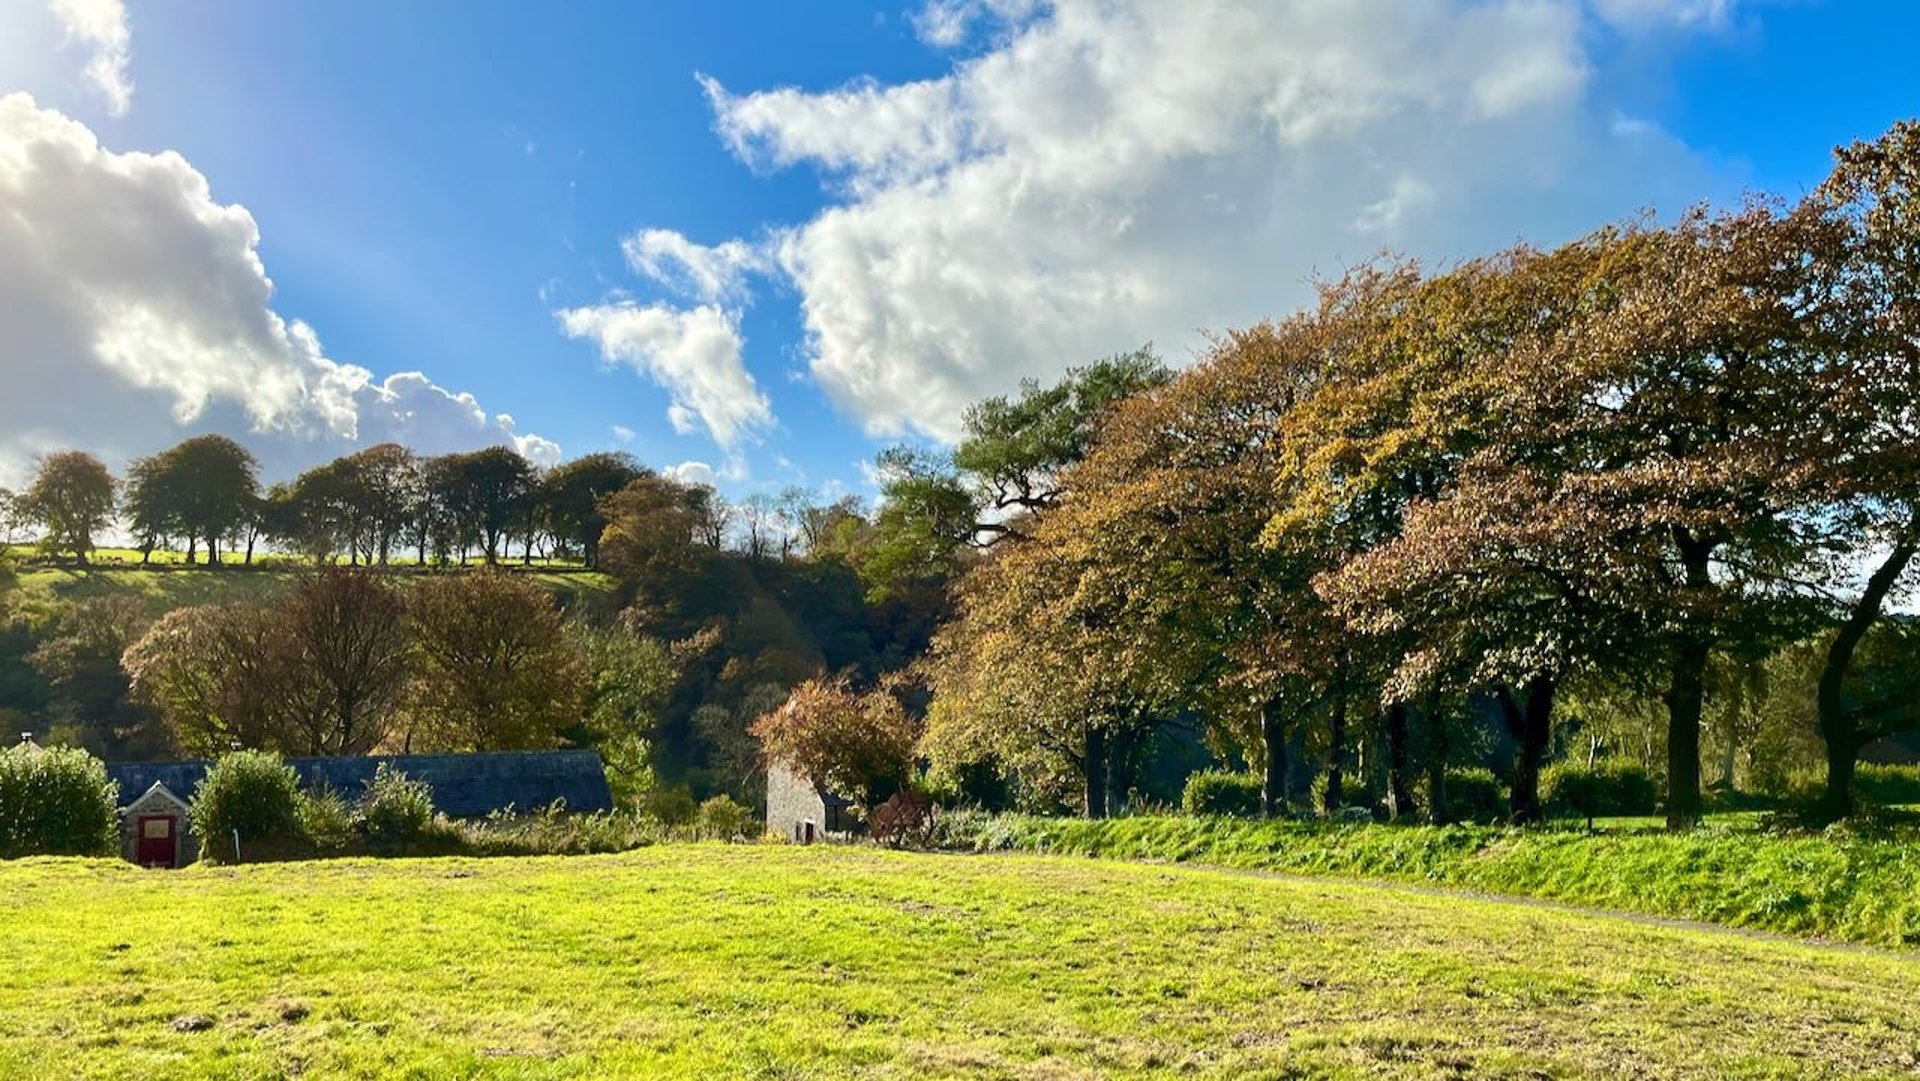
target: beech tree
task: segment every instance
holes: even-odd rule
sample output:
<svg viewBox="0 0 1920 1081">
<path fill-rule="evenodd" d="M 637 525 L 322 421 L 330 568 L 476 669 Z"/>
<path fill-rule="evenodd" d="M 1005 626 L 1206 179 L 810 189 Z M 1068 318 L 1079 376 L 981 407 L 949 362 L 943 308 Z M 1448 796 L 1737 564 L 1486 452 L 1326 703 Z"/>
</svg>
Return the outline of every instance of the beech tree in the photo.
<svg viewBox="0 0 1920 1081">
<path fill-rule="evenodd" d="M 1905 120 L 1877 140 L 1839 149 L 1836 168 L 1812 201 L 1843 239 L 1836 257 L 1840 279 L 1817 314 L 1829 333 L 1816 375 L 1821 393 L 1798 404 L 1791 415 L 1813 422 L 1793 436 L 1807 495 L 1803 525 L 1828 537 L 1838 557 L 1829 564 L 1829 580 L 1840 600 L 1817 683 L 1817 723 L 1827 749 L 1827 777 L 1820 813 L 1836 819 L 1852 812 L 1851 784 L 1860 748 L 1876 739 L 1913 727 L 1911 714 L 1885 708 L 1875 695 L 1856 693 L 1855 657 L 1885 622 L 1885 609 L 1907 581 L 1920 547 L 1920 356 L 1920 123 Z"/>
<path fill-rule="evenodd" d="M 603 502 L 643 475 L 645 471 L 630 455 L 620 452 L 604 452 L 589 455 L 561 464 L 546 477 L 541 492 L 555 535 L 580 552 L 586 567 L 598 567 L 601 536 L 608 523 L 600 508 Z"/>
<path fill-rule="evenodd" d="M 45 456 L 40 462 L 33 483 L 18 499 L 23 514 L 43 527 L 42 547 L 51 552 L 69 552 L 83 565 L 94 548 L 94 536 L 112 523 L 115 509 L 117 483 L 104 464 L 95 456 L 79 451 L 64 451 Z"/>
<path fill-rule="evenodd" d="M 449 577 L 436 577 L 413 586 L 409 596 L 409 623 L 415 649 L 413 675 L 409 684 L 407 745 L 411 748 L 445 751 L 481 751 L 553 747 L 582 721 L 587 683 L 586 651 L 565 630 L 550 596 L 539 585 L 500 571 L 489 570 Z"/>
</svg>

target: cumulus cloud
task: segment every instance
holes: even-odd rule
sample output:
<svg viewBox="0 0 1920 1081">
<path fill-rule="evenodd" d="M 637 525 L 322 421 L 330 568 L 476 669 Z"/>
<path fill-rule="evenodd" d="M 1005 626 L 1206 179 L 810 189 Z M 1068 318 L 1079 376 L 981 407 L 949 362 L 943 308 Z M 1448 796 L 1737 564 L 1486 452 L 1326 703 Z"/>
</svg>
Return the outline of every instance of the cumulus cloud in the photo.
<svg viewBox="0 0 1920 1081">
<path fill-rule="evenodd" d="M 92 51 L 83 73 L 105 98 L 110 114 L 117 117 L 125 115 L 130 106 L 133 88 L 127 69 L 130 63 L 130 34 L 123 0 L 52 0 L 51 7 L 70 39 L 85 44 Z"/>
<path fill-rule="evenodd" d="M 719 137 L 752 168 L 810 167 L 823 178 L 832 202 L 813 219 L 774 233 L 774 257 L 801 297 L 811 378 L 872 435 L 954 438 L 967 403 L 1148 340 L 1189 351 L 1204 341 L 1198 333 L 1288 312 L 1310 298 L 1311 280 L 1390 248 L 1444 261 L 1528 239 L 1555 241 L 1652 203 L 1676 206 L 1712 189 L 1706 169 L 1677 142 L 1619 137 L 1587 51 L 1596 37 L 1632 25 L 1686 27 L 1725 17 L 1726 2 L 1608 0 L 1599 8 L 1526 0 L 1357 0 L 1347 3 L 1115 0 L 1061 0 L 1046 6 L 941 0 L 921 10 L 919 33 L 936 44 L 959 44 L 984 17 L 1002 20 L 992 46 L 938 78 L 891 84 L 865 78 L 824 92 L 785 87 L 738 93 L 703 75 Z"/>
<path fill-rule="evenodd" d="M 60 446 L 82 446 L 116 462 L 158 449 L 194 430 L 243 431 L 271 476 L 312 464 L 356 444 L 397 438 L 430 453 L 507 442 L 534 454 L 550 454 L 553 444 L 488 415 L 469 394 L 447 390 L 415 371 L 379 378 L 366 368 L 328 358 L 313 327 L 281 317 L 271 306 L 273 286 L 258 255 L 259 227 L 245 207 L 215 202 L 206 178 L 177 153 L 117 153 L 101 147 L 92 130 L 21 93 L 0 98 L 0 380 L 0 475 L 16 480 L 32 455 Z"/>
<path fill-rule="evenodd" d="M 772 263 L 764 251 L 736 238 L 714 246 L 701 245 L 670 229 L 643 229 L 622 240 L 622 251 L 633 270 L 684 296 L 708 303 L 737 304 L 745 299 L 747 275 L 768 271 Z"/>
<path fill-rule="evenodd" d="M 690 460 L 663 469 L 662 474 L 682 484 L 714 486 L 718 477 L 716 470 L 706 462 Z"/>
<path fill-rule="evenodd" d="M 629 444 L 636 438 L 637 434 L 635 430 L 627 426 L 615 424 L 611 426 L 609 430 L 611 435 L 616 442 L 623 444 Z"/>
<path fill-rule="evenodd" d="M 732 449 L 751 432 L 773 424 L 771 405 L 742 362 L 742 339 L 734 316 L 714 304 L 683 310 L 665 305 L 622 301 L 564 310 L 556 314 L 566 336 L 595 342 L 604 361 L 625 363 L 666 389 L 672 397 L 667 416 L 677 432 L 688 435 L 702 428 L 722 447 Z"/>
</svg>

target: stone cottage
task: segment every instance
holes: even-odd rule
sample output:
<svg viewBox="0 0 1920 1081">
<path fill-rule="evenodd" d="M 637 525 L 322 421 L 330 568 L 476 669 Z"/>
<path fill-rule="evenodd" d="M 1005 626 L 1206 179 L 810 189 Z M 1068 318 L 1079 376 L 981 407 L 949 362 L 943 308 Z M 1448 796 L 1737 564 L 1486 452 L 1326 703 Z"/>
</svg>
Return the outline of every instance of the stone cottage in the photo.
<svg viewBox="0 0 1920 1081">
<path fill-rule="evenodd" d="M 860 824 L 851 812 L 851 801 L 833 794 L 822 792 L 813 782 L 782 763 L 773 763 L 768 769 L 766 822 L 768 831 L 802 844 L 829 839 L 846 839 L 858 830 Z"/>
<path fill-rule="evenodd" d="M 481 818 L 497 812 L 531 813 L 561 802 L 571 812 L 588 813 L 611 810 L 613 805 L 601 758 L 592 749 L 471 754 L 293 758 L 287 760 L 306 789 L 329 789 L 351 798 L 363 790 L 383 763 L 431 786 L 436 809 L 452 818 Z M 207 760 L 108 763 L 108 778 L 118 784 L 122 798 L 134 796 L 120 811 L 122 855 L 141 866 L 180 867 L 197 858 L 201 841 L 190 828 L 186 810 L 212 762 Z"/>
</svg>

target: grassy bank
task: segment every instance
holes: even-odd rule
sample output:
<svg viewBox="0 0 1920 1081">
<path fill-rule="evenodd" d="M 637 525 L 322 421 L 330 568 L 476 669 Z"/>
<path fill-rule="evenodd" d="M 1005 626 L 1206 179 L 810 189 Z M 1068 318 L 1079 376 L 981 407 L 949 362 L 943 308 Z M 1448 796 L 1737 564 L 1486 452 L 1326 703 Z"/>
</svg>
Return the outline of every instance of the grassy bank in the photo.
<svg viewBox="0 0 1920 1081">
<path fill-rule="evenodd" d="M 1780 836 L 1749 830 L 1703 830 L 1684 835 L 1644 832 L 1368 825 L 1339 826 L 1300 822 L 1269 823 L 1221 818 L 1147 817 L 1090 822 L 1067 819 L 956 814 L 942 825 L 945 847 L 977 851 L 1011 851 L 1205 863 L 1228 867 L 1387 879 L 1551 899 L 1583 905 L 1887 946 L 1920 946 L 1920 838 L 1908 833 L 1865 837 L 1835 830 L 1823 835 Z"/>
<path fill-rule="evenodd" d="M 1023 856 L 965 859 L 852 849 L 673 844 L 618 856 L 553 859 L 351 861 L 144 872 L 117 863 L 39 860 L 0 865 L 0 1076 L 121 1077 L 706 1078 L 1250 1078 L 1896 1077 L 1920 1066 L 1920 977 L 1907 957 L 1664 927 L 1509 903 L 1424 895 L 1352 882 L 1267 879 L 1208 869 Z"/>
</svg>

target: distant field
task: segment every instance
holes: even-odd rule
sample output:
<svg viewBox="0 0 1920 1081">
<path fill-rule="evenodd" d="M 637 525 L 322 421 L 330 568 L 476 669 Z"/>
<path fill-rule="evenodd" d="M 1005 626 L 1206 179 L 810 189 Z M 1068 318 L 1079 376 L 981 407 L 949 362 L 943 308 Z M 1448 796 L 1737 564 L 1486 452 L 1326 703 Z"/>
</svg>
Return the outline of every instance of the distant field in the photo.
<svg viewBox="0 0 1920 1081">
<path fill-rule="evenodd" d="M 679 845 L 612 857 L 342 862 L 147 873 L 115 863 L 39 860 L 0 866 L 0 1076 L 557 1078 L 1640 1077 L 1905 1077 L 1920 1069 L 1920 966 L 1910 957 L 1382 886 L 1059 857 L 910 855 L 851 849 Z"/>
<path fill-rule="evenodd" d="M 28 564 L 12 571 L 13 588 L 0 590 L 0 596 L 27 610 L 60 601 L 78 601 L 100 596 L 133 595 L 142 598 L 156 616 L 174 608 L 198 604 L 254 601 L 269 598 L 284 590 L 308 566 L 276 557 L 258 566 L 188 567 L 181 564 L 178 553 L 155 553 L 156 565 L 138 566 L 138 551 L 104 550 L 90 568 Z M 594 598 L 613 594 L 613 581 L 603 574 L 583 571 L 571 564 L 544 564 L 538 560 L 530 570 L 516 561 L 506 566 L 515 573 L 528 575 L 562 597 Z M 403 561 L 396 569 L 418 573 L 417 565 Z M 402 583 L 414 579 L 414 573 L 400 575 Z"/>
</svg>

